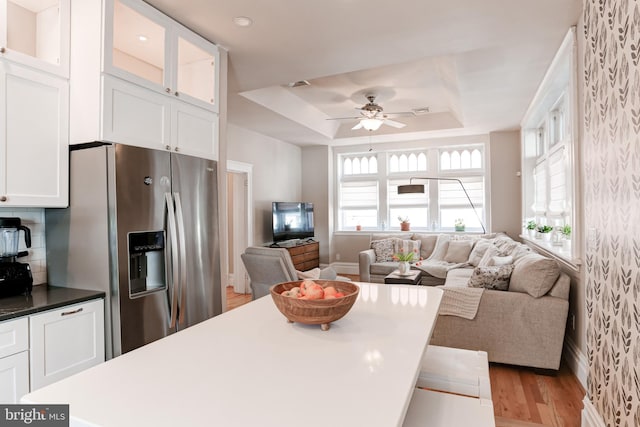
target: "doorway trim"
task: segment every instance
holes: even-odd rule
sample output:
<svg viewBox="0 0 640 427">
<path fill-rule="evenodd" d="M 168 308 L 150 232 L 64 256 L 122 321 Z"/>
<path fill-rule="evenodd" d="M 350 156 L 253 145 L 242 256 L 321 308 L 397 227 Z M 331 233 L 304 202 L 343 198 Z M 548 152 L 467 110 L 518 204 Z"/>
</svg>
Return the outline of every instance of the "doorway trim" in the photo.
<svg viewBox="0 0 640 427">
<path fill-rule="evenodd" d="M 252 172 L 253 166 L 252 164 L 231 160 L 227 160 L 227 173 L 234 173 L 245 174 L 246 178 L 246 183 L 244 195 L 245 199 L 244 201 L 246 209 L 246 242 L 237 242 L 237 236 L 233 236 L 234 240 L 233 249 L 234 253 L 232 253 L 234 265 L 240 265 L 244 271 L 240 256 L 244 248 L 253 245 L 253 219 Z M 250 291 L 248 280 L 244 278 L 245 288 L 245 293 Z"/>
</svg>

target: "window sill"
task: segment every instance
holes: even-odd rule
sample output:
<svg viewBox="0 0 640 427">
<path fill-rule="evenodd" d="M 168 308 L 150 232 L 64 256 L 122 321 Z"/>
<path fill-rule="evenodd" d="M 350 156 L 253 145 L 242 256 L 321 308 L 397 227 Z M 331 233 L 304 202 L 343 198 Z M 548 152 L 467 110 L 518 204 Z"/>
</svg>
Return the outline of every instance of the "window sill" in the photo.
<svg viewBox="0 0 640 427">
<path fill-rule="evenodd" d="M 545 255 L 555 259 L 568 268 L 577 272 L 581 270 L 580 269 L 582 262 L 580 258 L 572 258 L 571 248 L 567 249 L 561 246 L 556 246 L 549 242 L 539 239 L 532 238 L 527 235 L 521 234 L 519 237 L 527 244 L 532 246 Z"/>
</svg>

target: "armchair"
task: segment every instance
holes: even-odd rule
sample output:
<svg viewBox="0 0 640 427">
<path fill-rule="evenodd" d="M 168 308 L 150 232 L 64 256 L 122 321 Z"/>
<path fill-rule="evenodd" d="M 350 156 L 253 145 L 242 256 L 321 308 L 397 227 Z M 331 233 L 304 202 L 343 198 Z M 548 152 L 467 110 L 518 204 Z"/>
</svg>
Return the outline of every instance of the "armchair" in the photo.
<svg viewBox="0 0 640 427">
<path fill-rule="evenodd" d="M 283 248 L 255 247 L 248 247 L 241 256 L 250 280 L 250 286 L 252 290 L 252 299 L 256 299 L 269 294 L 269 288 L 273 285 L 278 283 L 298 280 L 299 276 L 294 267 L 293 262 L 288 251 Z M 330 267 L 321 270 L 318 278 L 328 280 L 350 280 L 342 277 L 337 277 L 336 272 Z"/>
</svg>

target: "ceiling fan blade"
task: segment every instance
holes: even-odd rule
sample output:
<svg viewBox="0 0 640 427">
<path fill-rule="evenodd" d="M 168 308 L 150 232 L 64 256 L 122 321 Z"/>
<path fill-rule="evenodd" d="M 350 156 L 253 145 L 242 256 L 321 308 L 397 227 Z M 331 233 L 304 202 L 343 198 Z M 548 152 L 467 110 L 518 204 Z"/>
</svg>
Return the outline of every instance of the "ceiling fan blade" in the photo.
<svg viewBox="0 0 640 427">
<path fill-rule="evenodd" d="M 358 122 L 352 129 L 353 130 L 357 130 L 363 128 L 362 122 Z"/>
<path fill-rule="evenodd" d="M 385 115 L 392 115 L 409 116 L 413 116 L 417 115 L 415 113 L 411 111 L 406 111 L 408 112 L 385 112 Z"/>
<path fill-rule="evenodd" d="M 359 117 L 344 117 L 330 118 L 325 119 L 327 120 L 357 120 L 362 118 L 361 116 Z"/>
<path fill-rule="evenodd" d="M 386 119 L 382 122 L 385 124 L 396 128 L 402 128 L 406 126 L 406 124 L 398 122 L 393 120 Z"/>
</svg>

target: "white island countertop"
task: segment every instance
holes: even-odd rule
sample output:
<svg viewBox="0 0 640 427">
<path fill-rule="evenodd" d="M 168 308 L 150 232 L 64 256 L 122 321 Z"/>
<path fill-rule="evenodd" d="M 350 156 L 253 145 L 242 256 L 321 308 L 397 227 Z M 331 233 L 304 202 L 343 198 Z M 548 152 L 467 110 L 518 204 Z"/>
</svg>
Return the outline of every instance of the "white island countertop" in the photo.
<svg viewBox="0 0 640 427">
<path fill-rule="evenodd" d="M 330 330 L 322 331 L 319 325 L 288 324 L 269 296 L 257 300 L 25 396 L 21 403 L 43 404 L 70 403 L 71 425 L 118 426 L 172 426 L 312 427 L 343 426 L 391 427 L 401 425 L 413 391 L 423 353 L 430 338 L 441 298 L 441 289 L 427 287 L 357 283 L 361 288 L 359 297 L 351 311 L 343 318 L 331 324 Z"/>
</svg>

